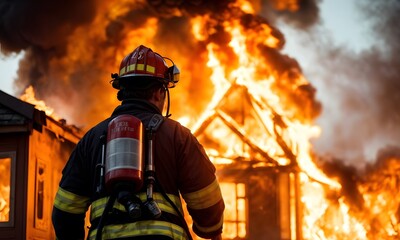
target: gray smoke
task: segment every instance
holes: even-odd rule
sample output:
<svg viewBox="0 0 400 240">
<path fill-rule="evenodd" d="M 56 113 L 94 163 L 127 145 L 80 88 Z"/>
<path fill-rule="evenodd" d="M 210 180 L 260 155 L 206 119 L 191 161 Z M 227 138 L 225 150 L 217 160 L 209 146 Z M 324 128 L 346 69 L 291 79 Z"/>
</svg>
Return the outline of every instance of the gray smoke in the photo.
<svg viewBox="0 0 400 240">
<path fill-rule="evenodd" d="M 400 145 L 400 57 L 400 45 L 399 41 L 400 34 L 399 21 L 400 1 L 395 0 L 385 1 L 371 1 L 359 3 L 358 10 L 364 15 L 359 24 L 368 24 L 372 26 L 368 36 L 373 39 L 374 44 L 369 48 L 358 52 L 345 45 L 338 45 L 317 25 L 297 30 L 299 38 L 296 42 L 308 50 L 301 52 L 310 56 L 314 55 L 314 60 L 309 69 L 303 69 L 308 79 L 317 89 L 317 97 L 322 103 L 322 115 L 316 120 L 322 129 L 322 136 L 312 142 L 316 152 L 333 156 L 358 167 L 363 167 L 366 162 L 375 161 L 376 155 L 380 149 L 390 145 Z"/>
<path fill-rule="evenodd" d="M 316 24 L 320 23 L 320 10 L 318 5 L 322 0 L 311 0 L 289 1 L 280 1 L 262 0 L 262 7 L 260 11 L 261 15 L 264 16 L 272 22 L 274 23 L 279 20 L 282 20 L 296 28 L 307 29 L 315 25 Z"/>
</svg>

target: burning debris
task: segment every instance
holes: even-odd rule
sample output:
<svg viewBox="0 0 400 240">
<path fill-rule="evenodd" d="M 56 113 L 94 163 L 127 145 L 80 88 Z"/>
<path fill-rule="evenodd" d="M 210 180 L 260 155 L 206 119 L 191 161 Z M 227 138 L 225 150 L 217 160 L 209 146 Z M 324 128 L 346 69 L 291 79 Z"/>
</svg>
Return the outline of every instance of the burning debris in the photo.
<svg viewBox="0 0 400 240">
<path fill-rule="evenodd" d="M 367 166 L 362 173 L 356 167 L 349 165 L 345 165 L 343 160 L 322 160 L 321 167 L 328 176 L 338 179 L 342 187 L 340 192 L 333 193 L 327 190 L 327 196 L 330 200 L 331 206 L 331 210 L 324 212 L 321 219 L 325 219 L 321 224 L 326 224 L 327 219 L 335 218 L 335 225 L 330 226 L 331 230 L 325 232 L 325 236 L 329 238 L 334 238 L 347 239 L 351 236 L 359 236 L 363 239 L 397 239 L 400 233 L 399 196 L 398 191 L 400 180 L 399 172 L 400 166 L 400 148 L 392 146 L 381 150 L 378 155 L 376 162 Z M 337 213 L 341 214 L 345 213 L 358 219 L 358 223 L 352 222 L 344 222 L 338 217 Z M 335 229 L 336 225 L 341 225 L 347 229 L 347 234 L 340 237 Z M 339 202 L 346 203 L 348 209 L 340 209 Z M 332 211 L 337 207 L 337 212 Z M 335 201 L 338 205 L 335 207 Z M 324 229 L 328 230 L 325 225 Z"/>
<path fill-rule="evenodd" d="M 382 157 L 383 168 L 384 176 L 371 171 L 364 177 L 359 176 L 357 171 L 338 162 L 323 161 L 319 164 L 324 172 L 314 163 L 318 157 L 312 155 L 310 140 L 318 136 L 320 129 L 312 124 L 323 108 L 316 98 L 316 90 L 302 74 L 302 70 L 296 60 L 281 52 L 285 43 L 284 36 L 266 17 L 273 20 L 281 13 L 299 23 L 303 16 L 310 16 L 302 26 L 309 26 L 318 19 L 316 1 L 254 1 L 236 0 L 210 1 L 194 0 L 188 1 L 156 0 L 114 1 L 67 1 L 59 5 L 49 1 L 37 3 L 26 1 L 21 5 L 10 1 L 1 3 L 0 39 L 3 49 L 8 52 L 25 51 L 25 58 L 20 62 L 19 75 L 16 85 L 22 90 L 32 85 L 36 95 L 73 123 L 88 128 L 110 114 L 117 102 L 115 94 L 109 83 L 111 73 L 118 69 L 118 60 L 134 47 L 143 43 L 176 60 L 182 71 L 181 85 L 172 94 L 172 117 L 185 120 L 206 146 L 208 152 L 220 169 L 230 166 L 237 166 L 240 171 L 263 169 L 274 176 L 257 181 L 254 176 L 250 177 L 250 183 L 272 192 L 271 188 L 276 182 L 281 183 L 279 195 L 295 213 L 289 212 L 288 230 L 282 231 L 288 238 L 323 239 L 372 239 L 398 236 L 399 205 L 380 196 L 386 195 L 394 201 L 399 198 L 393 191 L 398 177 L 388 166 L 397 165 L 398 156 Z M 235 189 L 238 202 L 232 203 L 240 216 L 227 228 L 225 237 L 247 238 L 245 213 L 245 187 L 240 183 L 226 186 L 228 196 Z M 256 226 L 261 225 L 260 218 L 246 224 Z M 293 190 L 283 190 L 286 185 L 294 186 Z M 385 184 L 384 190 L 378 187 L 381 182 Z M 277 205 L 281 212 L 284 207 Z"/>
</svg>

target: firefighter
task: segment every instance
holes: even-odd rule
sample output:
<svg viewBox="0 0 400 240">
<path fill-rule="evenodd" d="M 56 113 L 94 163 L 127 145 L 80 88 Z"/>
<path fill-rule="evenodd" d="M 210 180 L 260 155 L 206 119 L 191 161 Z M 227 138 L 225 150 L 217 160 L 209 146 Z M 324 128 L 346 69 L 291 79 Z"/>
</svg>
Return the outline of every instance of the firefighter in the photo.
<svg viewBox="0 0 400 240">
<path fill-rule="evenodd" d="M 87 239 L 192 239 L 184 218 L 180 195 L 185 200 L 187 209 L 193 221 L 192 230 L 199 237 L 207 239 L 221 239 L 223 220 L 224 202 L 215 173 L 216 169 L 207 156 L 202 146 L 186 127 L 169 118 L 169 89 L 175 86 L 179 79 L 179 70 L 173 62 L 141 44 L 121 61 L 119 74 L 113 74 L 112 86 L 118 90 L 117 97 L 122 103 L 115 108 L 111 116 L 90 129 L 78 143 L 64 168 L 63 173 L 55 199 L 52 215 L 52 221 L 57 239 L 83 239 L 85 234 L 85 215 L 90 205 L 90 223 Z M 117 117 L 126 114 L 136 117 L 142 122 L 145 129 L 154 115 L 162 113 L 166 104 L 166 114 L 154 135 L 154 167 L 153 176 L 154 192 L 150 200 L 154 200 L 155 209 L 147 209 L 145 204 L 150 184 L 145 181 L 138 192 L 129 193 L 124 197 L 114 196 L 113 190 L 104 183 L 104 171 L 107 171 L 107 163 L 104 169 L 104 157 L 109 149 L 107 138 L 110 122 Z M 161 215 L 157 214 L 157 208 L 161 211 Z M 171 62 L 172 66 L 168 66 L 166 61 Z M 156 214 L 152 215 L 152 210 L 156 210 Z"/>
</svg>

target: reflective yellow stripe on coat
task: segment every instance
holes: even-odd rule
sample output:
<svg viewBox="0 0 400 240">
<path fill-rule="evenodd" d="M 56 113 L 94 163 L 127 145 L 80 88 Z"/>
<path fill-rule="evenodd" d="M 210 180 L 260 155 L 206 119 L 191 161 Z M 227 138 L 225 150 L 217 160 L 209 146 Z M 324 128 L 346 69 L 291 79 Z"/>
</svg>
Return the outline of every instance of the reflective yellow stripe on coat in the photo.
<svg viewBox="0 0 400 240">
<path fill-rule="evenodd" d="M 195 192 L 187 193 L 182 195 L 186 202 L 189 209 L 190 208 L 196 210 L 212 211 L 211 209 L 215 206 L 222 201 L 222 196 L 220 188 L 216 178 L 212 183 L 202 189 Z M 222 227 L 223 223 L 223 214 L 220 219 L 213 219 L 213 222 L 217 222 L 213 225 L 203 226 L 199 225 L 195 220 L 193 223 L 197 229 L 204 233 L 208 233 L 216 231 Z"/>
<path fill-rule="evenodd" d="M 220 188 L 217 180 L 216 178 L 213 182 L 204 188 L 194 192 L 183 194 L 182 195 L 186 202 L 188 207 L 194 209 L 198 210 L 207 208 L 212 206 L 216 204 L 220 201 L 222 200 L 222 196 Z"/>
<path fill-rule="evenodd" d="M 179 226 L 172 223 L 162 221 L 152 220 L 146 221 L 140 221 L 131 223 L 110 225 L 104 226 L 102 233 L 102 239 L 110 239 L 119 238 L 140 236 L 153 235 L 161 235 L 168 236 L 175 240 L 186 240 L 187 236 L 183 228 Z M 89 233 L 89 239 L 96 239 L 97 229 L 94 230 Z"/>
<path fill-rule="evenodd" d="M 195 222 L 193 223 L 196 227 L 198 229 L 203 232 L 213 232 L 217 230 L 222 227 L 224 218 L 222 217 L 224 216 L 222 216 L 219 222 L 216 224 L 212 226 L 208 227 L 204 227 L 199 225 Z"/>
<path fill-rule="evenodd" d="M 62 211 L 74 214 L 82 214 L 86 212 L 90 203 L 90 199 L 87 197 L 80 196 L 65 190 L 60 187 L 59 188 L 56 195 L 54 203 L 54 207 L 55 207 Z"/>
</svg>

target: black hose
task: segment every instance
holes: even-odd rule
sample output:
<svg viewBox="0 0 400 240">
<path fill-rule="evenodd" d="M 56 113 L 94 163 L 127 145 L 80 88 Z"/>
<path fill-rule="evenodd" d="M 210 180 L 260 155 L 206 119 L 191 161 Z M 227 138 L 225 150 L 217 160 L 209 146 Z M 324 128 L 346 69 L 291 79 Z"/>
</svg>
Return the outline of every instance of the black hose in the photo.
<svg viewBox="0 0 400 240">
<path fill-rule="evenodd" d="M 170 204 L 177 213 L 181 220 L 182 224 L 183 227 L 189 239 L 189 240 L 193 240 L 193 239 L 189 230 L 189 228 L 187 224 L 183 215 L 175 204 L 168 196 L 162 187 L 158 182 L 156 179 L 155 182 L 158 188 L 162 195 Z"/>
<path fill-rule="evenodd" d="M 104 226 L 105 220 L 108 214 L 112 208 L 114 204 L 116 198 L 116 194 L 114 193 L 112 194 L 111 194 L 107 202 L 101 217 L 99 221 L 98 228 L 97 226 L 96 240 L 101 240 L 102 238 L 102 231 Z"/>
<path fill-rule="evenodd" d="M 166 88 L 167 98 L 167 108 L 165 117 L 168 118 L 173 114 L 171 114 L 169 113 L 170 109 L 170 95 L 169 90 L 170 89 Z"/>
</svg>

